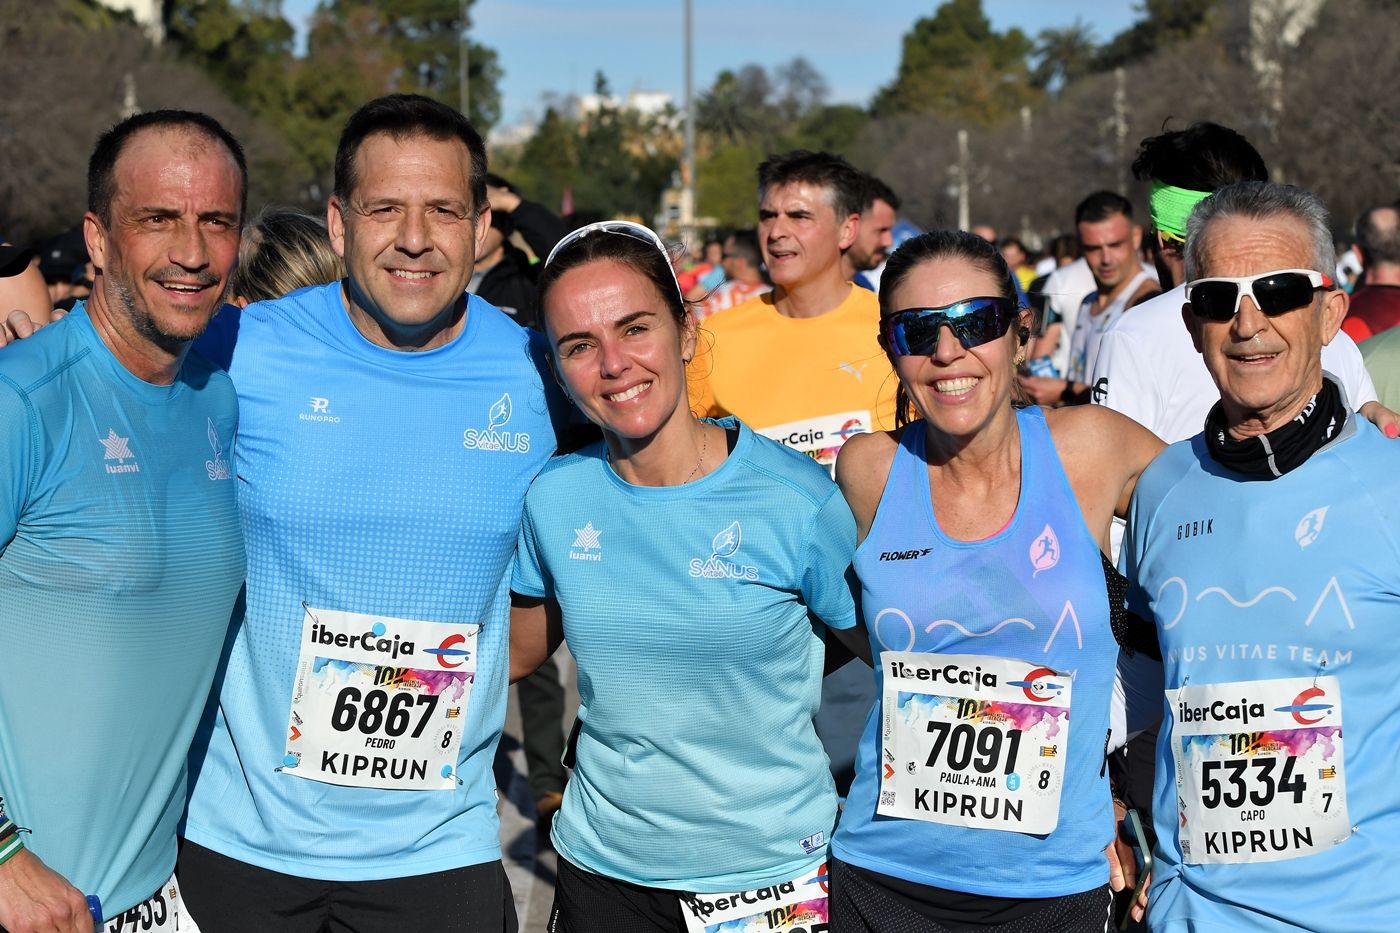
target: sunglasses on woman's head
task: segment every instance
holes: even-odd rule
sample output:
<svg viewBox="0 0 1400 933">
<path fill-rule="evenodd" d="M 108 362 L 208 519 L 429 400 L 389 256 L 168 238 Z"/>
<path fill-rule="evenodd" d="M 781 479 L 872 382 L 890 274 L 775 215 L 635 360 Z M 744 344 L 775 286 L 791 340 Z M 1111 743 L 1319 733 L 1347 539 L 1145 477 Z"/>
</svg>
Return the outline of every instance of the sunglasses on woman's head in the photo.
<svg viewBox="0 0 1400 933">
<path fill-rule="evenodd" d="M 942 327 L 949 327 L 964 349 L 970 349 L 1003 337 L 1021 312 L 1015 301 L 1001 297 L 975 297 L 937 308 L 913 308 L 897 311 L 881 321 L 881 336 L 887 351 L 898 356 L 918 355 L 931 357 L 935 352 Z"/>
<path fill-rule="evenodd" d="M 671 263 L 671 254 L 659 236 L 650 228 L 634 222 L 622 220 L 614 220 L 591 223 L 569 233 L 554 246 L 545 260 L 543 266 L 548 267 L 559 253 L 571 244 L 592 234 L 601 233 L 625 236 L 653 246 L 661 253 L 670 268 L 672 278 L 676 281 L 677 293 L 681 291 L 674 268 Z"/>
<path fill-rule="evenodd" d="M 1329 276 L 1312 270 L 1286 269 L 1245 277 L 1212 277 L 1197 279 L 1187 284 L 1187 297 L 1193 313 L 1200 318 L 1221 322 L 1229 321 L 1237 314 L 1243 297 L 1248 295 L 1260 311 L 1271 318 L 1310 304 L 1316 289 L 1331 289 L 1336 286 Z"/>
</svg>

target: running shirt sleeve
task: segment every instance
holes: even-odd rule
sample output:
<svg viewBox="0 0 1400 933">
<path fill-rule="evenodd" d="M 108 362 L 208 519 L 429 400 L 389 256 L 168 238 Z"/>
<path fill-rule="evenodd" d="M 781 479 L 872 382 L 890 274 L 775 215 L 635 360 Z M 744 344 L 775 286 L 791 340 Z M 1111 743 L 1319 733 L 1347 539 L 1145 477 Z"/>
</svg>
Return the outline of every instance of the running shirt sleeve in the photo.
<svg viewBox="0 0 1400 933">
<path fill-rule="evenodd" d="M 1358 410 L 1367 403 L 1378 399 L 1376 388 L 1366 368 L 1359 348 L 1350 335 L 1340 330 L 1332 342 L 1322 348 L 1322 367 L 1336 376 L 1344 389 L 1352 410 Z"/>
<path fill-rule="evenodd" d="M 1150 366 L 1141 353 L 1139 345 L 1131 336 L 1123 334 L 1116 328 L 1112 328 L 1103 335 L 1098 353 L 1089 381 L 1092 402 L 1122 413 L 1155 433 L 1161 430 L 1156 408 L 1160 399 Z"/>
<path fill-rule="evenodd" d="M 854 518 L 843 496 L 834 489 L 814 518 L 804 557 L 801 588 L 804 601 L 811 611 L 829 627 L 835 629 L 848 629 L 856 624 L 854 601 L 848 579 L 848 572 L 855 549 L 856 527 Z"/>
<path fill-rule="evenodd" d="M 17 531 L 19 517 L 23 508 L 28 484 L 29 458 L 33 437 L 33 429 L 26 400 L 9 381 L 0 377 L 0 445 L 5 454 L 0 459 L 0 554 L 4 551 Z"/>
<path fill-rule="evenodd" d="M 547 574 L 540 561 L 537 548 L 534 524 L 532 518 L 530 503 L 528 496 L 522 519 L 512 571 L 511 591 L 526 596 L 541 598 L 551 595 L 553 591 L 552 580 L 547 579 Z"/>
</svg>

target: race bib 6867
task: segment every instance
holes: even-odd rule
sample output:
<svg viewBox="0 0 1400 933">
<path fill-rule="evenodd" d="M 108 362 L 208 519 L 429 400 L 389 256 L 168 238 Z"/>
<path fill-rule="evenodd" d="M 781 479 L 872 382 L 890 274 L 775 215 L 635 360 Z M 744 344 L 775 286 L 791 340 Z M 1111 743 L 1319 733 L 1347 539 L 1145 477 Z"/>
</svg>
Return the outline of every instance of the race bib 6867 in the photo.
<svg viewBox="0 0 1400 933">
<path fill-rule="evenodd" d="M 286 751 L 281 770 L 286 774 L 340 785 L 411 790 L 449 790 L 455 788 L 462 728 L 476 671 L 478 626 L 401 619 L 306 607 L 302 643 L 290 710 Z"/>
</svg>

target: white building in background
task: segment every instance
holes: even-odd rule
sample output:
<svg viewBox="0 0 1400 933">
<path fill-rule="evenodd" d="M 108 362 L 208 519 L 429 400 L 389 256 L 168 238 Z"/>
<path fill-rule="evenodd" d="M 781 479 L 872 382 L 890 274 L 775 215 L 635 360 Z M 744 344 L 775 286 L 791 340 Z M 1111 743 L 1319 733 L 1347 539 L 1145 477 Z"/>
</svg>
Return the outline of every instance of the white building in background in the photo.
<svg viewBox="0 0 1400 933">
<path fill-rule="evenodd" d="M 158 44 L 163 41 L 165 29 L 162 14 L 163 0 L 98 0 L 102 5 L 114 11 L 130 13 L 137 23 L 141 25 L 152 41 Z"/>
<path fill-rule="evenodd" d="M 669 92 L 659 91 L 635 90 L 628 93 L 625 99 L 612 95 L 586 94 L 576 97 L 576 117 L 581 119 L 595 114 L 605 107 L 637 113 L 644 116 L 656 117 L 663 116 L 674 104 L 674 98 Z"/>
</svg>

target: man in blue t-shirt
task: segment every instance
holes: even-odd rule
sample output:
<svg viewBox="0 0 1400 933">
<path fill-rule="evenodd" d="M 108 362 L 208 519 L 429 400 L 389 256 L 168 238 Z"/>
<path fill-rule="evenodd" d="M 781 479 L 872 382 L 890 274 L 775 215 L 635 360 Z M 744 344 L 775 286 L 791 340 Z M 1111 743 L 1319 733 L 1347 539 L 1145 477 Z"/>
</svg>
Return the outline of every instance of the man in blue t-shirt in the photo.
<svg viewBox="0 0 1400 933">
<path fill-rule="evenodd" d="M 16 933 L 38 930 L 91 933 L 104 913 L 114 918 L 107 928 L 177 929 L 181 908 L 174 878 L 177 824 L 186 801 L 186 756 L 209 692 L 245 566 L 231 465 L 238 407 L 230 380 L 189 348 L 220 304 L 238 253 L 246 186 L 244 153 L 231 135 L 208 115 L 155 110 L 126 120 L 100 136 L 90 161 L 85 237 L 97 271 L 91 297 L 60 322 L 0 354 L 0 727 L 0 928 Z"/>
<path fill-rule="evenodd" d="M 1263 182 L 1240 182 L 1222 187 L 1192 211 L 1185 240 L 1186 323 L 1221 393 L 1202 434 L 1169 447 L 1138 480 L 1124 551 L 1131 609 L 1158 624 L 1166 693 L 1129 682 L 1161 722 L 1155 781 L 1156 865 L 1148 921 L 1155 933 L 1240 930 L 1378 931 L 1393 926 L 1390 892 L 1360 879 L 1391 877 L 1400 866 L 1400 789 L 1393 777 L 1400 713 L 1390 646 L 1400 609 L 1400 454 L 1371 423 L 1355 417 L 1339 383 L 1321 369 L 1320 348 L 1337 334 L 1348 300 L 1332 281 L 1333 246 L 1326 210 L 1309 191 Z"/>
<path fill-rule="evenodd" d="M 516 926 L 512 898 L 501 863 L 492 761 L 506 713 L 509 573 L 526 489 L 556 446 L 538 339 L 496 308 L 464 293 L 489 223 L 483 141 L 464 116 L 423 96 L 395 95 L 369 102 L 350 118 L 341 137 L 327 219 L 332 245 L 345 261 L 346 280 L 221 313 L 200 345 L 231 374 L 239 397 L 238 505 L 248 547 L 247 605 L 235 621 L 208 744 L 198 748 L 179 874 L 191 914 L 204 932 L 445 929 L 498 933 Z"/>
</svg>

